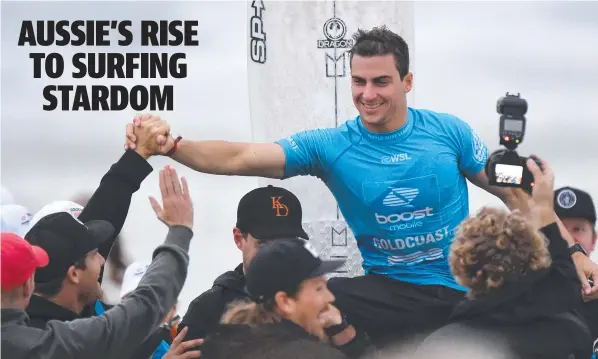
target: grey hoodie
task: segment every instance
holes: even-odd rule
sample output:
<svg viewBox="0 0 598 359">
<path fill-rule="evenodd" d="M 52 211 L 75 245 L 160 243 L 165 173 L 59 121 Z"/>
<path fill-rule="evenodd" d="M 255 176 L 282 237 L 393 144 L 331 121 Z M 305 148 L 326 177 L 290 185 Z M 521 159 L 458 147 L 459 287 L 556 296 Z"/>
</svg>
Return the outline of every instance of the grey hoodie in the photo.
<svg viewBox="0 0 598 359">
<path fill-rule="evenodd" d="M 127 299 L 98 317 L 79 319 L 68 322 L 50 320 L 44 330 L 27 326 L 28 317 L 25 311 L 20 309 L 1 309 L 1 357 L 13 359 L 80 359 L 129 358 L 132 353 L 157 326 L 177 300 L 186 279 L 189 259 L 188 251 L 193 232 L 188 228 L 180 226 L 172 226 L 169 231 L 165 243 L 154 251 L 152 263 L 136 289 Z"/>
</svg>

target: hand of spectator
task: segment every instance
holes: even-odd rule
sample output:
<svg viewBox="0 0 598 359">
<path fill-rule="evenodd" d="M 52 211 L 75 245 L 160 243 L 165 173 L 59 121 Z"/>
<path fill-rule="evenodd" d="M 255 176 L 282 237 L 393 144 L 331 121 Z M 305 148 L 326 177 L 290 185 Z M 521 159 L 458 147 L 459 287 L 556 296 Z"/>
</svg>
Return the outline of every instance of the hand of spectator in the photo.
<svg viewBox="0 0 598 359">
<path fill-rule="evenodd" d="M 534 178 L 534 184 L 531 196 L 522 189 L 518 188 L 508 188 L 509 208 L 518 210 L 525 215 L 537 222 L 539 229 L 554 222 L 555 218 L 553 204 L 554 176 L 552 169 L 548 163 L 535 156 L 543 166 L 540 168 L 533 159 L 528 159 L 526 165 Z"/>
<path fill-rule="evenodd" d="M 544 208 L 550 209 L 550 211 L 554 211 L 553 204 L 554 182 L 554 174 L 550 165 L 545 161 L 536 156 L 533 156 L 541 163 L 542 167 L 541 169 L 534 160 L 528 159 L 526 163 L 527 167 L 533 176 L 534 178 L 534 185 L 532 193 L 532 198 L 535 205 Z"/>
<path fill-rule="evenodd" d="M 161 221 L 170 227 L 176 225 L 180 225 L 193 229 L 193 205 L 190 197 L 188 185 L 186 180 L 183 176 L 180 182 L 176 170 L 167 165 L 160 172 L 159 184 L 162 198 L 163 209 L 154 197 L 149 197 L 150 203 L 158 218 Z"/>
<path fill-rule="evenodd" d="M 327 328 L 333 326 L 341 324 L 343 319 L 341 314 L 339 310 L 333 305 L 329 304 L 328 309 L 319 315 L 319 319 L 321 323 L 323 328 Z"/>
<path fill-rule="evenodd" d="M 201 358 L 201 351 L 197 350 L 188 350 L 200 346 L 205 341 L 202 339 L 196 339 L 183 342 L 183 340 L 188 331 L 188 327 L 186 327 L 174 338 L 169 350 L 167 352 L 161 359 L 180 359 Z"/>
<path fill-rule="evenodd" d="M 582 296 L 584 301 L 598 300 L 598 265 L 589 258 L 583 254 L 579 252 L 572 254 L 572 258 L 576 266 L 582 285 Z M 592 278 L 594 284 L 592 287 L 587 279 Z"/>
<path fill-rule="evenodd" d="M 174 145 L 174 140 L 170 134 L 170 127 L 167 122 L 163 120 L 158 116 L 154 116 L 150 114 L 137 114 L 134 118 L 132 123 L 127 124 L 126 131 L 125 146 L 125 150 L 133 149 L 146 159 L 155 154 L 166 154 Z"/>
<path fill-rule="evenodd" d="M 553 201 L 554 191 L 554 173 L 550 165 L 545 161 L 536 156 L 535 157 L 541 163 L 542 169 L 533 159 L 528 159 L 526 164 L 534 179 L 534 186 L 532 191 L 533 213 L 535 218 L 539 220 L 539 226 L 543 227 L 555 222 L 556 218 L 554 211 L 554 205 Z"/>
</svg>

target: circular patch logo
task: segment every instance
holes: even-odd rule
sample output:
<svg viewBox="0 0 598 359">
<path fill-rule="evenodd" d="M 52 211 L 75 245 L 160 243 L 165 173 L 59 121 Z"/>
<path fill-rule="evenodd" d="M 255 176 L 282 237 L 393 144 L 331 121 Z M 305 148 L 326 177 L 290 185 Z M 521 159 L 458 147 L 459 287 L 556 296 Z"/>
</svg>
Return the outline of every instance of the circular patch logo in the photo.
<svg viewBox="0 0 598 359">
<path fill-rule="evenodd" d="M 331 18 L 326 21 L 323 27 L 323 32 L 327 39 L 334 41 L 342 39 L 345 35 L 347 31 L 346 25 L 341 19 L 335 18 Z"/>
<path fill-rule="evenodd" d="M 557 197 L 557 202 L 559 206 L 565 209 L 568 209 L 573 207 L 576 203 L 577 198 L 574 192 L 568 189 L 567 189 L 560 192 Z"/>
</svg>

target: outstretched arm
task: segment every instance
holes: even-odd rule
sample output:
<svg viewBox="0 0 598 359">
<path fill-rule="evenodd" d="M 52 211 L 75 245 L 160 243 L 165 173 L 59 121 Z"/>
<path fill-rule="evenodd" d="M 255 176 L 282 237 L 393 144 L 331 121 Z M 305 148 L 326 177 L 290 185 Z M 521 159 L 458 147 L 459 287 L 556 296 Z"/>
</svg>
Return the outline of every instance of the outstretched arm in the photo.
<svg viewBox="0 0 598 359">
<path fill-rule="evenodd" d="M 285 154 L 281 146 L 274 143 L 252 143 L 221 141 L 203 141 L 181 140 L 174 150 L 175 141 L 170 134 L 170 127 L 166 121 L 161 120 L 159 116 L 147 114 L 141 116 L 136 116 L 133 122 L 127 125 L 125 149 L 137 149 L 141 139 L 150 138 L 155 141 L 141 141 L 148 146 L 142 150 L 149 156 L 155 154 L 169 155 L 178 162 L 199 172 L 222 175 L 255 176 L 279 179 L 283 177 L 285 169 Z"/>
<path fill-rule="evenodd" d="M 132 123 L 127 125 L 125 148 L 130 149 L 138 149 L 141 143 L 150 143 L 142 152 L 150 156 L 155 154 L 168 155 L 178 162 L 199 172 L 211 174 L 241 176 L 254 176 L 281 179 L 303 175 L 311 175 L 321 178 L 325 177 L 330 165 L 336 157 L 337 149 L 333 146 L 335 139 L 328 129 L 305 130 L 273 143 L 252 143 L 223 141 L 219 140 L 201 141 L 181 140 L 177 143 L 171 135 L 168 123 L 157 116 L 147 115 L 137 116 Z M 142 139 L 152 139 L 148 142 Z"/>
<path fill-rule="evenodd" d="M 279 179 L 283 177 L 285 166 L 285 155 L 281 147 L 274 143 L 251 143 L 220 141 L 201 141 L 181 140 L 176 151 L 172 156 L 174 160 L 197 171 L 204 173 L 223 175 L 250 176 L 255 176 Z"/>
</svg>

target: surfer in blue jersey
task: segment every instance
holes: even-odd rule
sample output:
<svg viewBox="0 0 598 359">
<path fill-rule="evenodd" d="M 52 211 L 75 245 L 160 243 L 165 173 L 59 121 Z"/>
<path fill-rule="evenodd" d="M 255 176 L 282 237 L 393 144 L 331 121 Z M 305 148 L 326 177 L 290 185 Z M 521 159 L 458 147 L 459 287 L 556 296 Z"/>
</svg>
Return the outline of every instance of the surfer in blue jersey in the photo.
<svg viewBox="0 0 598 359">
<path fill-rule="evenodd" d="M 158 138 L 152 154 L 163 154 L 199 172 L 224 175 L 256 176 L 282 179 L 305 175 L 319 177 L 332 192 L 345 219 L 355 236 L 363 259 L 364 276 L 349 278 L 331 278 L 328 285 L 336 298 L 335 303 L 352 324 L 370 333 L 372 340 L 382 345 L 388 341 L 416 337 L 444 325 L 455 304 L 463 299 L 465 289 L 455 282 L 447 262 L 448 251 L 457 227 L 469 214 L 468 181 L 496 196 L 509 206 L 511 192 L 502 188 L 489 186 L 484 167 L 488 157 L 488 148 L 467 123 L 455 115 L 408 107 L 406 97 L 413 87 L 413 75 L 409 70 L 409 48 L 402 38 L 384 26 L 367 31 L 360 30 L 354 36 L 354 46 L 351 50 L 352 98 L 360 115 L 335 128 L 316 129 L 300 132 L 272 143 L 243 143 L 223 141 L 194 141 L 171 137 L 169 125 L 158 117 L 150 114 L 139 115 L 127 127 L 127 148 L 134 148 L 136 131 L 151 131 Z M 593 274 L 598 278 L 598 267 L 584 256 L 573 255 L 586 293 L 591 295 L 587 278 Z M 575 244 L 567 233 L 563 233 L 570 245 Z"/>
</svg>

